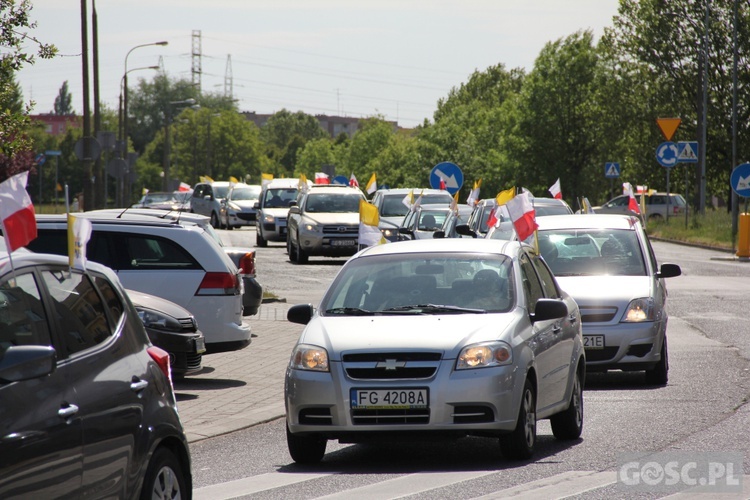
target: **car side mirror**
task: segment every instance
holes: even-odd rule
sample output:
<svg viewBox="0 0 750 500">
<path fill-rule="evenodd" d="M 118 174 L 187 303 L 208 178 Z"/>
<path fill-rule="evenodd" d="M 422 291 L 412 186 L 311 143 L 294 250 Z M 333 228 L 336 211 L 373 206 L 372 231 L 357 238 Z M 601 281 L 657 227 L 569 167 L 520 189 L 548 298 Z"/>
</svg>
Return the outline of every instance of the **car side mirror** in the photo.
<svg viewBox="0 0 750 500">
<path fill-rule="evenodd" d="M 314 314 L 314 308 L 312 304 L 298 304 L 290 307 L 287 313 L 287 320 L 291 322 L 305 325 L 309 323 L 310 320 Z"/>
<path fill-rule="evenodd" d="M 290 200 L 288 204 L 290 207 L 297 206 L 297 201 L 295 200 Z"/>
<path fill-rule="evenodd" d="M 567 305 L 563 301 L 554 299 L 539 299 L 536 303 L 534 313 L 530 315 L 532 323 L 555 319 L 559 319 L 565 317 L 568 313 Z"/>
<path fill-rule="evenodd" d="M 0 361 L 0 383 L 10 383 L 37 378 L 51 374 L 55 370 L 56 364 L 56 356 L 55 349 L 49 346 L 25 345 L 20 346 L 11 346 L 6 349 Z"/>
<path fill-rule="evenodd" d="M 261 202 L 258 201 L 254 202 L 253 207 L 253 208 L 257 210 L 258 209 L 260 208 L 260 203 Z"/>
<path fill-rule="evenodd" d="M 438 238 L 436 239 L 445 238 L 445 231 L 441 230 L 438 230 L 433 232 L 433 238 Z"/>
<path fill-rule="evenodd" d="M 299 207 L 295 206 L 290 206 L 289 213 L 290 214 L 299 214 L 300 212 L 300 211 Z"/>
<path fill-rule="evenodd" d="M 410 229 L 406 227 L 399 227 L 398 232 L 400 233 L 398 234 L 413 235 L 413 231 Z"/>
<path fill-rule="evenodd" d="M 205 200 L 209 201 L 213 200 L 213 196 L 209 194 L 210 195 L 205 195 L 204 198 Z"/>
<path fill-rule="evenodd" d="M 655 274 L 659 278 L 667 278 L 679 276 L 681 275 L 681 269 L 679 265 L 669 263 L 665 263 L 660 266 L 660 270 Z"/>
<path fill-rule="evenodd" d="M 472 230 L 468 224 L 460 224 L 455 226 L 456 233 L 457 233 L 464 236 L 470 236 L 473 238 L 477 238 L 477 233 L 473 230 Z"/>
</svg>

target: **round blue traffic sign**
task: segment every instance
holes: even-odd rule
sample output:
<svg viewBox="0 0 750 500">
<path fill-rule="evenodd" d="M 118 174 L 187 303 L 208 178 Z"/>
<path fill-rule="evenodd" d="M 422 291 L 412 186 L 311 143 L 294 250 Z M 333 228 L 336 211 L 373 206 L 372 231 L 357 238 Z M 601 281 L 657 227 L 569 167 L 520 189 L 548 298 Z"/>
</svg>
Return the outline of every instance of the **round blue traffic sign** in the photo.
<svg viewBox="0 0 750 500">
<path fill-rule="evenodd" d="M 464 179 L 461 169 L 455 164 L 448 162 L 441 162 L 434 167 L 430 174 L 430 186 L 435 189 L 441 189 L 441 180 L 444 182 L 445 188 L 452 196 L 462 187 Z"/>
<path fill-rule="evenodd" d="M 341 175 L 340 175 L 333 178 L 331 183 L 333 184 L 348 185 L 350 179 L 345 176 Z"/>
<path fill-rule="evenodd" d="M 733 169 L 730 179 L 731 186 L 734 192 L 743 197 L 750 198 L 750 163 L 745 163 L 739 165 Z"/>
<path fill-rule="evenodd" d="M 678 146 L 672 142 L 664 142 L 658 146 L 656 150 L 656 158 L 660 165 L 667 168 L 674 167 L 677 163 L 679 151 Z"/>
</svg>

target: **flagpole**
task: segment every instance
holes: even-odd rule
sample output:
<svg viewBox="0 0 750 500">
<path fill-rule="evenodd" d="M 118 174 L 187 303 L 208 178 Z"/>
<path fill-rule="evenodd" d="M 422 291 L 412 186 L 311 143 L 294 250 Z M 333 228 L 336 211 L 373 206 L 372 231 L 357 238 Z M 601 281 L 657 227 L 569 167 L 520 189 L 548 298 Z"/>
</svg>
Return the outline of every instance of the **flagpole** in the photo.
<svg viewBox="0 0 750 500">
<path fill-rule="evenodd" d="M 16 273 L 13 261 L 12 256 L 13 251 L 8 249 L 8 255 L 12 272 L 13 280 L 13 286 L 17 286 L 17 280 Z M 3 233 L 7 235 L 8 233 L 4 223 L 2 224 L 3 228 Z M 6 246 L 7 248 L 7 243 Z"/>
</svg>

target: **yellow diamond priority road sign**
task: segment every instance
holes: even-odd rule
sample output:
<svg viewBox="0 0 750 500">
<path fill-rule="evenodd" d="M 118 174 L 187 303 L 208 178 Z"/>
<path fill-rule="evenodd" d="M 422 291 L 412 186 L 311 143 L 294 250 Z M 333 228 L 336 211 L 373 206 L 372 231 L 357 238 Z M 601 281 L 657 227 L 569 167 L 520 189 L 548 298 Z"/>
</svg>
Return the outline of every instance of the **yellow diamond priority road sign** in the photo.
<svg viewBox="0 0 750 500">
<path fill-rule="evenodd" d="M 674 134 L 681 122 L 681 118 L 657 118 L 656 120 L 658 125 L 664 136 L 667 141 L 671 141 Z"/>
</svg>

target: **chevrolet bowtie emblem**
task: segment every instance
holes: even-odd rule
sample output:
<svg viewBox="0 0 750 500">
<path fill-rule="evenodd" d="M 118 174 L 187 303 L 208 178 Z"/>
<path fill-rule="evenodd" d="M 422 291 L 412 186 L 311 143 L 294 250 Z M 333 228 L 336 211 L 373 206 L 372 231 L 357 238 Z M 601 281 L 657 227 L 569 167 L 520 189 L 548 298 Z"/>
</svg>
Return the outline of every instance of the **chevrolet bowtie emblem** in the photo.
<svg viewBox="0 0 750 500">
<path fill-rule="evenodd" d="M 394 359 L 387 359 L 383 362 L 378 362 L 376 365 L 377 368 L 383 368 L 387 371 L 391 370 L 395 370 L 398 368 L 402 368 L 406 366 L 406 361 L 398 361 Z"/>
</svg>

